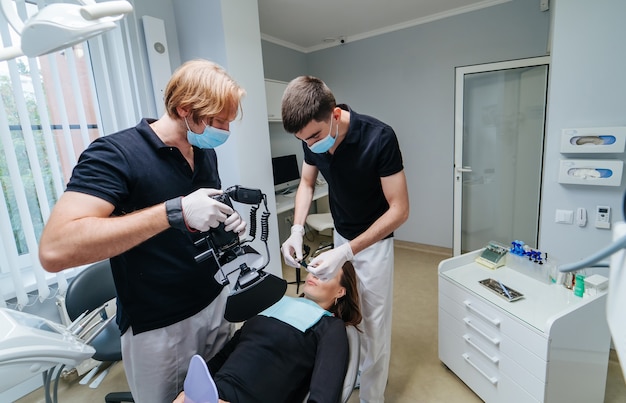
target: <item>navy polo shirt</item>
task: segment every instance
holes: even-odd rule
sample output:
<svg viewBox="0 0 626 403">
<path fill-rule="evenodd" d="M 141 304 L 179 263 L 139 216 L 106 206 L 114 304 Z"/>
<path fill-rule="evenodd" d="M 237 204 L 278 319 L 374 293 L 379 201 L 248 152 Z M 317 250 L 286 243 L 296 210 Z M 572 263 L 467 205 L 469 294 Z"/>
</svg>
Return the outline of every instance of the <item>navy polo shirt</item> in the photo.
<svg viewBox="0 0 626 403">
<path fill-rule="evenodd" d="M 149 126 L 152 120 L 143 119 L 137 126 L 96 139 L 81 155 L 67 186 L 67 191 L 81 192 L 106 200 L 115 206 L 113 216 L 120 216 L 162 203 L 173 198 L 186 195 L 202 187 L 221 189 L 217 166 L 217 158 L 214 150 L 205 150 L 194 147 L 194 171 L 189 165 L 178 149 L 165 145 Z M 131 325 L 135 334 L 167 326 L 194 315 L 210 304 L 221 291 L 222 287 L 213 277 L 217 270 L 217 264 L 210 259 L 200 264 L 195 263 L 194 257 L 204 249 L 193 246 L 195 241 L 201 237 L 199 233 L 193 234 L 170 228 L 137 246 L 111 259 L 111 263 L 118 296 L 118 323 L 123 333 Z"/>
<path fill-rule="evenodd" d="M 403 170 L 403 163 L 398 141 L 394 131 L 390 126 L 370 116 L 358 114 L 343 103 L 340 108 L 350 111 L 350 121 L 347 135 L 332 155 L 328 153 L 318 154 L 311 152 L 306 143 L 302 142 L 305 163 L 316 166 L 328 182 L 330 207 L 336 231 L 344 238 L 351 240 L 367 230 L 374 222 L 388 210 L 389 206 L 384 195 L 380 178 L 393 175 Z M 391 237 L 393 232 L 386 236 Z"/>
</svg>

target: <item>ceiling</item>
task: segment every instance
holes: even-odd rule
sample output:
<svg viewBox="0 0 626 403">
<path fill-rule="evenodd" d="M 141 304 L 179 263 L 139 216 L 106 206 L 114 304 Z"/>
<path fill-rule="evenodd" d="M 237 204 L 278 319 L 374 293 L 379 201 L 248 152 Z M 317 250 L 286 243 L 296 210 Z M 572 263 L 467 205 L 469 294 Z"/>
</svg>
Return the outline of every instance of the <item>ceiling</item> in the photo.
<svg viewBox="0 0 626 403">
<path fill-rule="evenodd" d="M 512 0 L 258 0 L 261 35 L 262 39 L 306 53 L 328 47 L 341 45 L 341 39 L 346 43 L 455 15 L 507 2 Z"/>
</svg>

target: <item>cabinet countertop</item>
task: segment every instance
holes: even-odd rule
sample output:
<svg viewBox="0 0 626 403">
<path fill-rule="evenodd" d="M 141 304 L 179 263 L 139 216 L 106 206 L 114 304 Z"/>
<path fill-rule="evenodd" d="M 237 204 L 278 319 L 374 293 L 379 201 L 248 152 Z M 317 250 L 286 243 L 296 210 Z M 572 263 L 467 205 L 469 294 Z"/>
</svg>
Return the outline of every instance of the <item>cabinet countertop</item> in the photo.
<svg viewBox="0 0 626 403">
<path fill-rule="evenodd" d="M 474 262 L 475 257 L 479 255 L 480 251 L 464 255 L 462 262 L 457 258 L 452 258 L 442 261 L 439 266 L 439 271 L 441 275 L 492 303 L 543 333 L 549 333 L 549 329 L 553 322 L 561 316 L 594 299 L 603 297 L 606 292 L 593 296 L 576 297 L 572 291 L 561 285 L 544 283 L 507 266 L 492 270 Z M 524 294 L 524 298 L 513 302 L 509 302 L 494 293 L 478 282 L 488 278 L 492 278 L 501 282 L 506 286 Z"/>
</svg>

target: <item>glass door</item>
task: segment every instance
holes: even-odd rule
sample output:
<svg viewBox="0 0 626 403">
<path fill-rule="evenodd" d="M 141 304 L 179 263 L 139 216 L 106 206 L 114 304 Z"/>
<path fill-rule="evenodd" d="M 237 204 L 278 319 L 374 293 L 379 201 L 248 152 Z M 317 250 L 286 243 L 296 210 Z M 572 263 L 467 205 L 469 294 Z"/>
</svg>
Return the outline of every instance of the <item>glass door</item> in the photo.
<svg viewBox="0 0 626 403">
<path fill-rule="evenodd" d="M 453 251 L 455 255 L 478 249 L 493 240 L 508 246 L 512 240 L 521 240 L 533 247 L 537 246 L 540 198 L 549 56 L 505 62 L 456 68 L 455 118 L 454 209 L 454 228 Z"/>
</svg>

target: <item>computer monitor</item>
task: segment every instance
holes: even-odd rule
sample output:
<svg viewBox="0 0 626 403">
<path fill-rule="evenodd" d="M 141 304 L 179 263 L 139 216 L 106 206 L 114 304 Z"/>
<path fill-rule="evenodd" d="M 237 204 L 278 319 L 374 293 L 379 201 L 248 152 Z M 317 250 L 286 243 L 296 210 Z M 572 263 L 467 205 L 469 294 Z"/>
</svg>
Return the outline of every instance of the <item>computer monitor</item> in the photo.
<svg viewBox="0 0 626 403">
<path fill-rule="evenodd" d="M 288 193 L 294 190 L 299 185 L 300 179 L 300 174 L 296 155 L 294 154 L 271 158 L 272 162 L 274 185 L 275 193 Z"/>
</svg>

